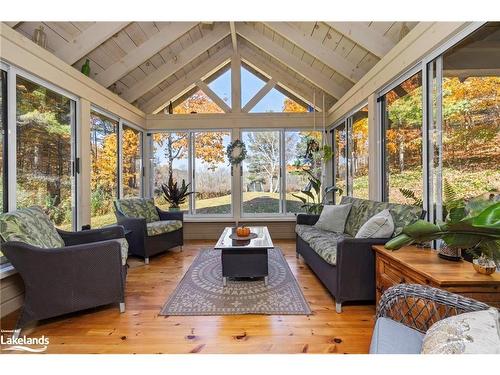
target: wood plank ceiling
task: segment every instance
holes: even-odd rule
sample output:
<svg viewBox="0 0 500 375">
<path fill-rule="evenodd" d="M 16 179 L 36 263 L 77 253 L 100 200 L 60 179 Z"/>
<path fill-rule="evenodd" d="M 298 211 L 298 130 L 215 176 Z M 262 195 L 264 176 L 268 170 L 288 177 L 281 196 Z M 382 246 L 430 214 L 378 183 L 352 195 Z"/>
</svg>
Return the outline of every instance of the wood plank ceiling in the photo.
<svg viewBox="0 0 500 375">
<path fill-rule="evenodd" d="M 10 24 L 18 32 L 31 39 L 36 28 L 43 27 L 48 39 L 47 49 L 80 71 L 86 60 L 90 60 L 91 72 L 90 77 L 127 101 L 148 113 L 155 113 L 162 109 L 170 102 L 193 90 L 197 82 L 205 79 L 226 64 L 236 51 L 246 65 L 267 79 L 271 79 L 283 90 L 288 91 L 304 102 L 310 104 L 315 100 L 320 109 L 323 93 L 325 97 L 325 105 L 328 109 L 365 74 L 415 26 L 416 22 L 217 22 L 210 23 L 186 22 L 20 22 Z"/>
</svg>

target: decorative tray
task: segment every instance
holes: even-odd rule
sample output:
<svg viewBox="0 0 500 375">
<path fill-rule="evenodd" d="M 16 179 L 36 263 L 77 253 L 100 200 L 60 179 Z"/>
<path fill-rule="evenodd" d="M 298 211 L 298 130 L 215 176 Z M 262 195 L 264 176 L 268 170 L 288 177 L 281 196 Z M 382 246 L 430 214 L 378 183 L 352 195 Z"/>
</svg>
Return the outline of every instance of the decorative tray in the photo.
<svg viewBox="0 0 500 375">
<path fill-rule="evenodd" d="M 239 236 L 235 233 L 231 233 L 228 237 L 234 240 L 240 240 L 242 241 L 254 239 L 258 237 L 259 236 L 255 233 L 250 233 L 250 235 L 249 236 L 241 237 Z"/>
</svg>

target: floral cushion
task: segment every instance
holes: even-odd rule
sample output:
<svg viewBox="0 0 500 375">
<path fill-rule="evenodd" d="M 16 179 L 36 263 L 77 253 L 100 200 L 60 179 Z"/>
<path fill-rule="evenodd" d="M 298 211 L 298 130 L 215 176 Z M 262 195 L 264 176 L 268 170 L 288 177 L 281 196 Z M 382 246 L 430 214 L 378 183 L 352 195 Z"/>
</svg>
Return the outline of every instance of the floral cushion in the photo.
<svg viewBox="0 0 500 375">
<path fill-rule="evenodd" d="M 182 221 L 176 220 L 165 220 L 163 221 L 159 221 L 147 223 L 147 232 L 148 236 L 153 236 L 171 232 L 183 227 Z"/>
<path fill-rule="evenodd" d="M 394 223 L 394 232 L 392 236 L 394 237 L 400 234 L 403 228 L 419 219 L 423 211 L 422 207 L 384 202 L 379 202 L 344 196 L 342 199 L 340 204 L 352 204 L 351 210 L 347 219 L 345 228 L 345 232 L 351 236 L 355 236 L 363 224 L 367 222 L 371 217 L 387 208 L 392 216 Z"/>
<path fill-rule="evenodd" d="M 12 212 L 4 213 L 0 215 L 0 235 L 3 241 L 18 241 L 29 244 L 33 246 L 44 248 L 59 248 L 65 246 L 64 242 L 51 221 L 41 208 L 37 206 L 26 208 L 22 208 Z"/>
<path fill-rule="evenodd" d="M 149 223 L 160 220 L 157 209 L 154 204 L 154 200 L 152 198 L 148 199 L 136 198 L 131 199 L 122 199 L 116 200 L 116 206 L 125 216 L 133 218 L 142 218 L 146 219 L 146 222 Z"/>
<path fill-rule="evenodd" d="M 487 310 L 472 312 L 457 315 L 438 321 L 431 326 L 424 337 L 422 348 L 422 354 L 500 354 L 500 315 L 497 309 L 491 308 Z"/>
<path fill-rule="evenodd" d="M 336 265 L 337 249 L 337 243 L 344 238 L 351 238 L 351 236 L 344 234 L 331 232 L 316 228 L 318 227 L 307 225 L 302 225 L 298 224 L 295 229 L 296 233 L 305 241 L 306 241 L 313 250 L 327 262 L 332 265 Z"/>
<path fill-rule="evenodd" d="M 122 265 L 126 265 L 128 254 L 129 246 L 127 240 L 124 238 L 119 238 L 114 240 L 120 243 L 121 251 L 121 257 Z"/>
</svg>

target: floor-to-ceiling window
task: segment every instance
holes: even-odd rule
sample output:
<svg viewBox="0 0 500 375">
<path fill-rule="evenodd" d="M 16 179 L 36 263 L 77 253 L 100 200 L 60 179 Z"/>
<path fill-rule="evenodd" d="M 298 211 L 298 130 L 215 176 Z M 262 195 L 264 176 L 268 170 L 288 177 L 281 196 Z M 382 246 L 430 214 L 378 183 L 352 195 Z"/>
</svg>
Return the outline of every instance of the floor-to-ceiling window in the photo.
<svg viewBox="0 0 500 375">
<path fill-rule="evenodd" d="M 16 169 L 17 180 L 16 199 L 18 208 L 37 205 L 42 207 L 56 226 L 66 229 L 71 229 L 73 221 L 73 188 L 74 184 L 72 176 L 73 146 L 73 133 L 75 117 L 75 102 L 64 95 L 17 75 L 16 82 L 16 152 L 17 156 Z"/>
<path fill-rule="evenodd" d="M 383 199 L 387 201 L 397 203 L 418 204 L 423 195 L 422 145 L 422 74 L 419 72 L 395 86 L 382 96 L 383 151 L 384 158 L 383 165 L 385 172 L 384 177 Z"/>
<path fill-rule="evenodd" d="M 7 196 L 7 177 L 6 173 L 7 169 L 6 167 L 7 155 L 7 72 L 3 70 L 0 70 L 0 212 L 6 212 L 8 207 Z"/>
<path fill-rule="evenodd" d="M 184 203 L 180 206 L 181 210 L 191 215 L 205 215 L 212 216 L 232 214 L 232 196 L 231 171 L 226 154 L 226 149 L 231 141 L 231 132 L 226 130 L 211 130 L 209 131 L 184 131 L 155 133 L 151 135 L 152 149 L 152 191 L 156 202 L 161 208 L 168 210 L 169 204 L 164 197 L 162 186 L 168 184 L 169 176 L 172 175 L 172 180 L 180 187 L 183 182 L 188 186 L 188 191 L 194 193 L 187 197 Z"/>
<path fill-rule="evenodd" d="M 231 133 L 228 131 L 201 131 L 193 133 L 194 161 L 194 214 L 218 215 L 219 214 L 231 215 L 231 171 L 226 154 L 226 149 L 231 141 Z"/>
<path fill-rule="evenodd" d="M 336 197 L 347 195 L 347 131 L 346 122 L 344 121 L 333 129 L 333 184 L 340 190 L 336 193 Z"/>
<path fill-rule="evenodd" d="M 242 164 L 242 214 L 277 214 L 281 212 L 281 144 L 280 138 L 281 136 L 280 130 L 254 130 L 250 131 L 242 131 L 242 141 L 246 144 L 247 156 Z"/>
<path fill-rule="evenodd" d="M 321 131 L 301 130 L 285 130 L 284 151 L 285 159 L 284 163 L 286 192 L 285 205 L 286 213 L 295 213 L 304 212 L 303 203 L 296 196 L 302 196 L 313 202 L 313 198 L 305 195 L 300 191 L 308 191 L 314 195 L 314 199 L 317 203 L 321 196 L 317 197 L 315 192 L 310 183 L 310 173 L 316 178 L 321 180 L 322 170 L 321 155 L 318 151 L 322 143 Z"/>
<path fill-rule="evenodd" d="M 349 188 L 351 195 L 358 198 L 368 199 L 369 195 L 368 172 L 368 161 L 369 157 L 368 150 L 368 106 L 364 106 L 352 115 L 349 120 L 349 131 L 348 162 Z"/>
<path fill-rule="evenodd" d="M 123 124 L 121 137 L 122 137 L 121 149 L 122 161 L 122 168 L 123 198 L 131 198 L 143 196 L 142 195 L 142 131 L 130 126 Z"/>
<path fill-rule="evenodd" d="M 7 211 L 7 185 L 6 166 L 7 144 L 6 140 L 7 136 L 7 72 L 3 70 L 0 70 L 0 208 L 1 206 L 0 212 L 4 212 Z M 0 248 L 0 265 L 6 263 L 7 261 Z"/>
<path fill-rule="evenodd" d="M 90 114 L 91 128 L 90 139 L 91 147 L 91 227 L 100 227 L 117 222 L 113 210 L 113 201 L 118 195 L 118 139 L 117 134 L 119 121 L 94 110 Z"/>
<path fill-rule="evenodd" d="M 467 199 L 484 194 L 499 194 L 500 190 L 500 22 L 491 22 L 485 24 L 428 65 L 429 75 L 434 78 L 430 83 L 429 106 L 435 109 L 433 125 L 435 143 L 432 162 L 436 176 L 435 180 L 436 219 L 440 220 L 446 218 L 448 202 L 459 199 Z"/>
<path fill-rule="evenodd" d="M 163 209 L 168 210 L 169 204 L 164 198 L 162 189 L 162 185 L 168 185 L 170 174 L 174 182 L 181 186 L 183 179 L 187 185 L 189 182 L 189 143 L 190 141 L 189 132 L 164 132 L 162 133 L 156 133 L 152 135 L 152 147 L 153 159 L 152 172 L 153 182 L 152 186 L 156 204 Z M 180 206 L 182 211 L 189 211 L 190 207 L 188 198 L 185 203 Z"/>
</svg>

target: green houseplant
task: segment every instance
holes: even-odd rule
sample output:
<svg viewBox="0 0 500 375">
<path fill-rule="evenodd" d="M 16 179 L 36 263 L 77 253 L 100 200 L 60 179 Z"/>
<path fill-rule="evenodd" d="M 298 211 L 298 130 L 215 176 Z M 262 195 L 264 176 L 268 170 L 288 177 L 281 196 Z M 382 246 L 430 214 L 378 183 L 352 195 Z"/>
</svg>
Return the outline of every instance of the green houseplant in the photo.
<svg viewBox="0 0 500 375">
<path fill-rule="evenodd" d="M 495 263 L 500 261 L 500 203 L 493 193 L 486 199 L 480 197 L 469 200 L 465 205 L 456 205 L 449 210 L 445 223 L 432 224 L 422 219 L 405 227 L 400 235 L 386 243 L 385 248 L 395 250 L 415 242 L 430 241 L 440 239 L 448 246 L 465 249 L 477 257 L 475 263 L 491 266 Z"/>
<path fill-rule="evenodd" d="M 190 184 L 186 184 L 183 178 L 180 188 L 177 182 L 174 182 L 173 177 L 171 172 L 167 184 L 162 184 L 161 188 L 163 192 L 163 195 L 166 201 L 170 204 L 169 209 L 171 211 L 180 211 L 180 206 L 186 202 L 187 197 L 194 193 L 188 191 Z"/>
</svg>

